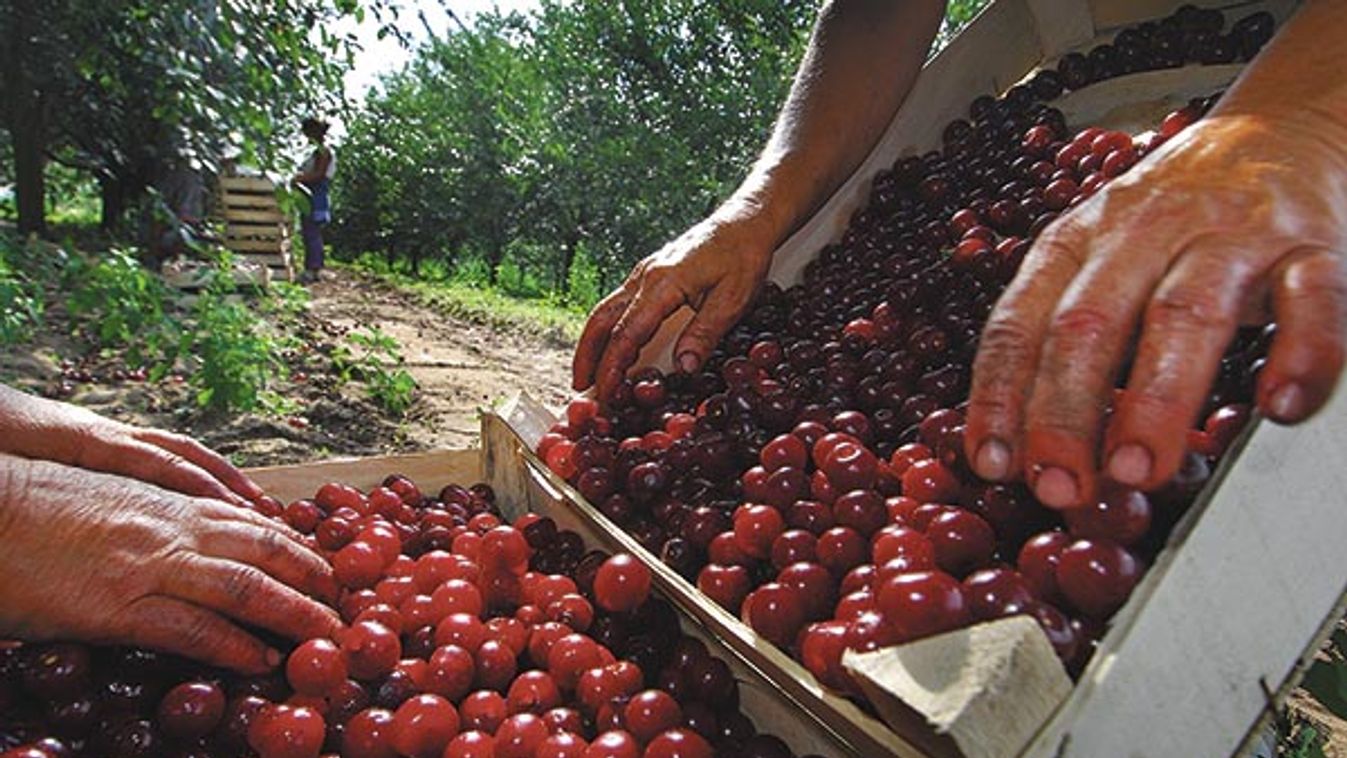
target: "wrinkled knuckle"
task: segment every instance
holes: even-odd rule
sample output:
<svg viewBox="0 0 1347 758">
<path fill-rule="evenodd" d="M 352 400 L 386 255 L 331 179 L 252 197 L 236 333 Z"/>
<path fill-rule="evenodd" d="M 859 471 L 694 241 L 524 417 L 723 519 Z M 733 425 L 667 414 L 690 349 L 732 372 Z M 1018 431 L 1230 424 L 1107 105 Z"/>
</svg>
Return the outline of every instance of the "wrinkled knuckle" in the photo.
<svg viewBox="0 0 1347 758">
<path fill-rule="evenodd" d="M 1177 286 L 1163 289 L 1154 296 L 1147 310 L 1147 324 L 1163 331 L 1194 332 L 1233 327 L 1234 316 L 1222 305 L 1218 294 L 1211 288 L 1204 289 L 1193 286 Z"/>
<path fill-rule="evenodd" d="M 980 337 L 977 364 L 984 374 L 991 376 L 1006 376 L 1010 369 L 1025 365 L 1029 362 L 1034 354 L 1034 333 L 1018 316 L 994 314 L 987 322 Z"/>
<path fill-rule="evenodd" d="M 1094 305 L 1078 304 L 1062 309 L 1053 314 L 1048 326 L 1047 337 L 1049 341 L 1079 343 L 1096 343 L 1114 333 L 1117 327 L 1114 315 Z"/>
<path fill-rule="evenodd" d="M 181 642 L 183 650 L 203 650 L 218 645 L 218 641 L 215 637 L 213 625 L 209 616 L 202 615 L 192 620 L 181 632 Z"/>
<path fill-rule="evenodd" d="M 239 566 L 228 571 L 224 578 L 223 590 L 228 597 L 236 602 L 241 603 L 262 590 L 265 583 L 265 575 L 257 569 L 250 566 Z"/>
</svg>

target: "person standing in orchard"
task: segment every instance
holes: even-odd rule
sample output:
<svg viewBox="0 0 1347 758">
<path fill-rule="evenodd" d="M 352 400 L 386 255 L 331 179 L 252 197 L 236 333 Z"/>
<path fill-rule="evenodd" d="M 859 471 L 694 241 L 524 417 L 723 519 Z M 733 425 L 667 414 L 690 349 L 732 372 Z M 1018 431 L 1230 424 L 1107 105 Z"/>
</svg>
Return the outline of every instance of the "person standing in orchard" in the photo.
<svg viewBox="0 0 1347 758">
<path fill-rule="evenodd" d="M 331 222 L 330 183 L 335 175 L 336 159 L 334 151 L 324 141 L 330 124 L 320 119 L 310 116 L 302 122 L 301 128 L 304 135 L 314 145 L 312 150 L 294 177 L 293 182 L 301 187 L 308 196 L 309 206 L 301 216 L 301 234 L 305 250 L 304 271 L 301 275 L 301 282 L 307 283 L 317 281 L 324 264 L 324 247 L 322 227 Z"/>
<path fill-rule="evenodd" d="M 1337 73 L 1347 69 L 1347 4 L 1339 0 L 1307 0 L 1207 115 L 1043 231 L 987 321 L 975 360 L 965 447 L 975 472 L 991 482 L 1024 478 L 1045 505 L 1064 509 L 1085 503 L 1103 477 L 1148 490 L 1170 480 L 1180 465 L 1185 438 L 1241 318 L 1274 316 L 1279 327 L 1255 390 L 1258 408 L 1273 421 L 1295 424 L 1325 405 L 1342 371 L 1347 329 L 1347 80 Z M 674 366 L 685 373 L 699 370 L 723 335 L 744 315 L 770 267 L 774 250 L 815 212 L 862 162 L 889 124 L 915 80 L 944 14 L 940 0 L 835 0 L 824 7 L 769 143 L 741 185 L 710 216 L 638 264 L 624 283 L 595 307 L 573 357 L 573 388 L 610 396 L 664 320 L 684 304 L 697 311 L 673 345 Z M 1109 419 L 1104 412 L 1134 334 L 1140 335 L 1124 398 Z"/>
</svg>

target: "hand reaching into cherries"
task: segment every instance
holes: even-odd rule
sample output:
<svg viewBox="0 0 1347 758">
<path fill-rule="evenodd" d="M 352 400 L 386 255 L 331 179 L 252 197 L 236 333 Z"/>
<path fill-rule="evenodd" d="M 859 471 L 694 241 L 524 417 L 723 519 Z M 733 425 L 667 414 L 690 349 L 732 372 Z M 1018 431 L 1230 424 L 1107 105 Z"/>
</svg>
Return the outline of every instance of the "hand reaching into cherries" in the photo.
<svg viewBox="0 0 1347 758">
<path fill-rule="evenodd" d="M 262 491 L 218 454 L 180 435 L 122 424 L 66 404 L 38 399 L 0 386 L 0 574 L 0 637 L 83 640 L 144 645 L 250 673 L 274 668 L 281 656 L 234 620 L 296 638 L 331 635 L 340 625 L 337 615 L 320 601 L 335 602 L 337 586 L 330 565 L 286 526 L 241 506 Z"/>
<path fill-rule="evenodd" d="M 1347 339 L 1347 148 L 1347 86 L 1315 79 L 1309 72 L 1335 70 L 1347 61 L 1340 47 L 1314 38 L 1345 26 L 1340 13 L 1319 2 L 1303 9 L 1212 112 L 1044 231 L 990 317 L 976 356 L 965 447 L 976 473 L 993 481 L 1024 476 L 1044 504 L 1062 509 L 1083 504 L 1095 493 L 1100 475 L 1143 490 L 1160 486 L 1176 473 L 1185 449 L 1185 432 L 1196 418 L 1224 351 L 1241 320 L 1270 311 L 1278 330 L 1256 388 L 1257 406 L 1274 422 L 1302 422 L 1327 402 L 1342 370 Z M 1106 421 L 1116 374 L 1138 329 L 1139 339 L 1124 393 Z"/>
<path fill-rule="evenodd" d="M 609 397 L 624 378 L 626 369 L 636 361 L 639 352 L 668 316 L 686 303 L 698 311 L 682 332 L 673 352 L 680 369 L 691 373 L 703 364 L 724 332 L 746 312 L 771 262 L 771 244 L 755 227 L 754 217 L 748 212 L 734 212 L 707 219 L 638 264 L 623 284 L 595 307 L 579 341 L 574 359 L 574 384 L 577 391 L 593 384 L 601 397 Z"/>
</svg>

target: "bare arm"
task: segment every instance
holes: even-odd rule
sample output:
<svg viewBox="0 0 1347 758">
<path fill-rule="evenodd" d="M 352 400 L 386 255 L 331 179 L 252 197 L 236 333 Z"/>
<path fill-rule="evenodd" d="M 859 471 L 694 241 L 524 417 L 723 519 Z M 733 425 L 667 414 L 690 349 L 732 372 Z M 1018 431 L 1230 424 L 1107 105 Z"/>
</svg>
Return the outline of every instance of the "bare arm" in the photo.
<svg viewBox="0 0 1347 758">
<path fill-rule="evenodd" d="M 942 17 L 944 5 L 940 0 L 834 0 L 823 8 L 789 96 L 767 146 L 741 186 L 711 216 L 637 265 L 626 282 L 596 307 L 582 335 L 574 361 L 573 384 L 578 391 L 597 383 L 600 396 L 609 397 L 663 320 L 685 303 L 698 311 L 675 345 L 674 358 L 682 371 L 694 371 L 703 364 L 719 339 L 743 313 L 765 276 L 774 249 L 835 191 L 871 150 L 907 94 L 920 69 Z"/>
</svg>

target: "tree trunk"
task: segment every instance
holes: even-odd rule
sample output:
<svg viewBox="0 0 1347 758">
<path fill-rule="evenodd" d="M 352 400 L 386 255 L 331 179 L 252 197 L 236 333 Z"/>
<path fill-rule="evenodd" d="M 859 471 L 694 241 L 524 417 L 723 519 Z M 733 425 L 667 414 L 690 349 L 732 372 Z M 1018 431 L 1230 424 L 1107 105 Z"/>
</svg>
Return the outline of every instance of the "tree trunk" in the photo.
<svg viewBox="0 0 1347 758">
<path fill-rule="evenodd" d="M 564 240 L 563 245 L 563 255 L 561 271 L 561 278 L 557 289 L 561 292 L 569 294 L 571 274 L 577 251 L 578 245 L 578 237 L 573 235 Z"/>
<path fill-rule="evenodd" d="M 11 134 L 14 160 L 19 232 L 25 235 L 32 233 L 46 235 L 45 208 L 45 146 L 39 117 L 33 113 L 29 118 L 20 116 L 14 120 Z"/>
<path fill-rule="evenodd" d="M 124 216 L 126 208 L 126 193 L 124 184 L 114 177 L 100 177 L 99 182 L 101 202 L 101 210 L 100 227 L 104 230 L 112 230 L 120 224 Z"/>
</svg>

